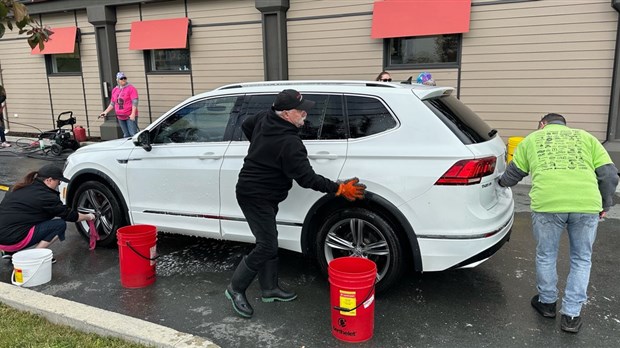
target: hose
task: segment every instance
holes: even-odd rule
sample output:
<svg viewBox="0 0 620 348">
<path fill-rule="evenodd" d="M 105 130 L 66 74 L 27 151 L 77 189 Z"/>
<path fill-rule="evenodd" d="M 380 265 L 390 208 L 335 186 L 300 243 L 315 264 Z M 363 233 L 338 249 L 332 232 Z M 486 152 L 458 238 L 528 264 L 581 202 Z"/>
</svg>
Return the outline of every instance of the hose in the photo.
<svg viewBox="0 0 620 348">
<path fill-rule="evenodd" d="M 57 156 L 55 155 L 50 155 L 50 149 L 45 147 L 44 148 L 40 148 L 37 140 L 34 141 L 28 138 L 19 138 L 14 143 L 15 147 L 7 148 L 0 148 L 0 157 L 6 157 L 10 156 L 17 157 L 24 157 L 55 162 L 67 160 L 68 155 L 62 154 Z M 43 131 L 38 128 L 31 125 L 16 122 L 12 122 L 13 124 L 17 124 L 33 128 L 39 131 L 39 137 L 44 134 L 51 131 Z"/>
</svg>

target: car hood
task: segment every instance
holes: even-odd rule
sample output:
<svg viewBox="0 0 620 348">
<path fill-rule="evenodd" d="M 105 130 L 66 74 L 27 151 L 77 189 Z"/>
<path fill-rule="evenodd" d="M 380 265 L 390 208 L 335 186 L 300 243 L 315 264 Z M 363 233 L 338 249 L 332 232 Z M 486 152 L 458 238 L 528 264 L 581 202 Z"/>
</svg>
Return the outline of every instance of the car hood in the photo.
<svg viewBox="0 0 620 348">
<path fill-rule="evenodd" d="M 95 143 L 80 147 L 75 153 L 84 153 L 96 151 L 101 151 L 133 147 L 136 146 L 132 143 L 131 138 L 124 138 L 122 139 L 118 139 L 106 141 Z"/>
</svg>

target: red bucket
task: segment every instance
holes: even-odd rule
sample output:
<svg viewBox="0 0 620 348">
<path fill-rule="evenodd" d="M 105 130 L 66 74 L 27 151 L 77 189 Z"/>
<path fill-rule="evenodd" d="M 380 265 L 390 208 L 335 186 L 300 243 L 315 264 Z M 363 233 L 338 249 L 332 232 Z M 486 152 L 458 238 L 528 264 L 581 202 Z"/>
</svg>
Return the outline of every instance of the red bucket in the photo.
<svg viewBox="0 0 620 348">
<path fill-rule="evenodd" d="M 354 257 L 343 257 L 332 260 L 329 264 L 328 271 L 330 285 L 332 333 L 337 339 L 348 342 L 363 342 L 372 338 L 374 327 L 374 294 L 377 269 L 374 262 L 364 258 Z"/>
<path fill-rule="evenodd" d="M 117 243 L 119 247 L 120 278 L 122 286 L 128 288 L 139 288 L 147 286 L 155 282 L 156 278 L 155 261 L 157 257 L 156 254 L 157 230 L 156 226 L 148 225 L 134 225 L 120 228 L 117 231 Z"/>
</svg>

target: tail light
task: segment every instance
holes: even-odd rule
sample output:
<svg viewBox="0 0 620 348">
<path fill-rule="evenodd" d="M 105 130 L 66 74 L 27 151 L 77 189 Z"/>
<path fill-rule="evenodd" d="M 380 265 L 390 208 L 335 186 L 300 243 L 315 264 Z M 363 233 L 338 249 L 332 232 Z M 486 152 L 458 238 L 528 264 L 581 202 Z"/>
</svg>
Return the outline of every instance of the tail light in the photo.
<svg viewBox="0 0 620 348">
<path fill-rule="evenodd" d="M 469 185 L 476 184 L 481 182 L 482 177 L 490 175 L 495 171 L 496 157 L 484 157 L 486 158 L 477 159 L 461 160 L 457 162 L 449 169 L 442 176 L 434 185 Z"/>
</svg>

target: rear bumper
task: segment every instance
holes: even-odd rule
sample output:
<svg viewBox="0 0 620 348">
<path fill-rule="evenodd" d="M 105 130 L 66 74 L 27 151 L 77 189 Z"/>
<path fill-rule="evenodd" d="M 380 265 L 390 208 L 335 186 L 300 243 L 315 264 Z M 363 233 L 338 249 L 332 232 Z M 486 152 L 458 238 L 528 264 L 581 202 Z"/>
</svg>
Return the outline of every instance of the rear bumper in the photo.
<svg viewBox="0 0 620 348">
<path fill-rule="evenodd" d="M 431 272 L 466 267 L 468 266 L 473 267 L 482 261 L 486 260 L 496 252 L 509 240 L 511 231 L 514 221 L 514 216 L 512 213 L 497 231 L 487 231 L 494 234 L 485 237 L 469 238 L 465 239 L 460 236 L 456 238 L 418 238 L 422 257 L 423 272 Z"/>
<path fill-rule="evenodd" d="M 454 269 L 463 267 L 486 260 L 498 251 L 504 244 L 510 240 L 510 236 L 511 234 L 512 228 L 510 228 L 504 237 L 495 244 L 483 251 L 455 265 L 447 269 Z"/>
</svg>

